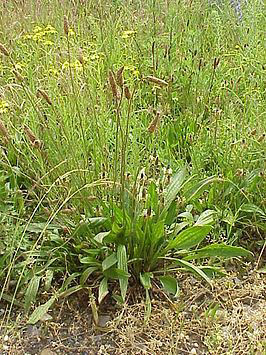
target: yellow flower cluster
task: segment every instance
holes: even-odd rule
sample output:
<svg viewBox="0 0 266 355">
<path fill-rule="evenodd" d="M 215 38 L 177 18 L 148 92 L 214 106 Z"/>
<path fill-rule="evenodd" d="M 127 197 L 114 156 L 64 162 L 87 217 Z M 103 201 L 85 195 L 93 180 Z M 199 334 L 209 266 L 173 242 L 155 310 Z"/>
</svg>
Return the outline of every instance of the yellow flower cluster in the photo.
<svg viewBox="0 0 266 355">
<path fill-rule="evenodd" d="M 9 103 L 3 100 L 0 100 L 0 114 L 7 113 L 9 109 Z"/>
<path fill-rule="evenodd" d="M 51 35 L 53 35 L 57 33 L 57 32 L 53 26 L 49 25 L 41 27 L 42 26 L 36 26 L 34 27 L 32 32 L 25 35 L 23 37 L 24 40 L 31 40 L 38 43 L 42 43 L 44 45 L 50 46 L 54 44 L 52 40 L 51 39 Z"/>
<path fill-rule="evenodd" d="M 125 30 L 127 31 L 123 31 L 121 37 L 124 39 L 132 38 L 137 32 L 133 30 Z"/>
</svg>

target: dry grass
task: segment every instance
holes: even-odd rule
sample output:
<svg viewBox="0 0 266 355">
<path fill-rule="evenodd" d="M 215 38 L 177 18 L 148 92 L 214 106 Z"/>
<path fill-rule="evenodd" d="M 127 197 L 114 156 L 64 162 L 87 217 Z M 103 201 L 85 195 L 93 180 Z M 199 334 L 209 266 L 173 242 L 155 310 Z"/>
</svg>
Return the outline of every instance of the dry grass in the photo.
<svg viewBox="0 0 266 355">
<path fill-rule="evenodd" d="M 52 320 L 43 322 L 32 331 L 20 318 L 18 323 L 13 325 L 8 341 L 2 343 L 9 350 L 0 354 L 39 354 L 43 348 L 50 349 L 53 354 L 178 354 L 249 354 L 264 355 L 266 350 L 266 339 L 265 335 L 266 321 L 266 283 L 259 273 L 253 271 L 239 279 L 233 274 L 216 282 L 213 292 L 191 276 L 186 277 L 180 282 L 181 288 L 180 300 L 173 302 L 168 302 L 166 298 L 154 294 L 153 311 L 148 323 L 144 325 L 144 304 L 136 304 L 115 312 L 109 307 L 108 313 L 103 316 L 108 323 L 104 325 L 104 331 L 97 329 L 93 326 L 91 314 L 87 305 L 87 298 L 74 298 L 69 302 L 59 305 L 57 309 L 53 309 Z"/>
</svg>

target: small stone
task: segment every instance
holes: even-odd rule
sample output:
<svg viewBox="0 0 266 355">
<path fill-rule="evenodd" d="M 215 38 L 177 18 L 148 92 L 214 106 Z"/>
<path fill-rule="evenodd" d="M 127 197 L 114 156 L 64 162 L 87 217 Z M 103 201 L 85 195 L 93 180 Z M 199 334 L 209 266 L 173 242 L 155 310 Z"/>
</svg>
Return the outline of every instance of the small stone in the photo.
<svg viewBox="0 0 266 355">
<path fill-rule="evenodd" d="M 106 327 L 106 325 L 111 319 L 112 318 L 108 315 L 99 315 L 98 326 L 101 327 Z"/>
<path fill-rule="evenodd" d="M 195 348 L 192 348 L 190 352 L 191 355 L 193 355 L 197 354 L 197 352 Z"/>
<path fill-rule="evenodd" d="M 4 339 L 3 340 L 4 342 L 8 342 L 9 338 L 8 335 L 5 335 Z"/>
<path fill-rule="evenodd" d="M 2 347 L 4 351 L 5 349 L 6 351 L 10 348 L 8 346 L 4 344 Z"/>
</svg>

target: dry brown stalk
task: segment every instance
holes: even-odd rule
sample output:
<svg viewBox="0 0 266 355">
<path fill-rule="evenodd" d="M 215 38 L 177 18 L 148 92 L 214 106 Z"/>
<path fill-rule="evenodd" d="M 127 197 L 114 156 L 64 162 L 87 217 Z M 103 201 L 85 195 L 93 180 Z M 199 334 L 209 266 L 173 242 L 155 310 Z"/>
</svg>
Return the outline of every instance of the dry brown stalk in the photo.
<svg viewBox="0 0 266 355">
<path fill-rule="evenodd" d="M 123 76 L 124 66 L 123 66 L 117 71 L 116 76 L 116 81 L 119 87 L 120 86 L 122 88 L 124 83 L 123 80 Z"/>
<path fill-rule="evenodd" d="M 145 79 L 146 80 L 149 82 L 153 83 L 161 87 L 164 87 L 168 85 L 168 84 L 165 80 L 157 78 L 158 77 L 150 76 L 146 76 Z"/>
<path fill-rule="evenodd" d="M 41 97 L 50 105 L 52 105 L 52 101 L 51 100 L 47 94 L 44 90 L 38 89 L 37 92 L 37 97 Z"/>
<path fill-rule="evenodd" d="M 3 44 L 0 43 L 0 50 L 2 53 L 3 54 L 6 56 L 9 56 L 9 52 L 8 51 Z"/>
<path fill-rule="evenodd" d="M 113 96 L 117 101 L 119 99 L 119 95 L 116 84 L 114 77 L 114 75 L 112 71 L 110 69 L 109 74 L 109 81 L 111 88 Z"/>
<path fill-rule="evenodd" d="M 64 32 L 67 37 L 69 32 L 69 27 L 68 20 L 66 16 L 64 16 Z"/>
<path fill-rule="evenodd" d="M 156 115 L 152 122 L 151 123 L 148 128 L 148 130 L 150 133 L 154 133 L 157 129 L 159 125 L 160 119 L 160 113 L 161 112 L 157 111 Z"/>
</svg>

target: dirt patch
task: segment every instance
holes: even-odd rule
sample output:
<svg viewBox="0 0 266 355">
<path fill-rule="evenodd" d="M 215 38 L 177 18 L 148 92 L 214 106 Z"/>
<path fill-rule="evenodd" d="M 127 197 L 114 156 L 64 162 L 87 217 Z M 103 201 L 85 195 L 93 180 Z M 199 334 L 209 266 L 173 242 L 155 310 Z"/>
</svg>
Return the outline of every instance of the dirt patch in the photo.
<svg viewBox="0 0 266 355">
<path fill-rule="evenodd" d="M 181 276 L 180 285 L 181 291 L 180 298 L 174 301 L 162 295 L 154 294 L 152 304 L 152 313 L 147 323 L 144 322 L 145 312 L 145 303 L 140 303 L 119 309 L 112 306 L 103 310 L 100 316 L 99 327 L 94 325 L 90 308 L 84 294 L 73 297 L 67 301 L 57 304 L 50 313 L 50 317 L 34 326 L 27 325 L 25 317 L 19 312 L 12 314 L 12 321 L 1 326 L 1 335 L 0 354 L 40 354 L 44 355 L 59 354 L 159 354 L 251 354 L 262 355 L 266 354 L 266 284 L 264 275 L 254 271 L 249 271 L 240 278 L 234 274 L 216 281 L 212 290 L 204 285 L 192 276 Z"/>
</svg>

